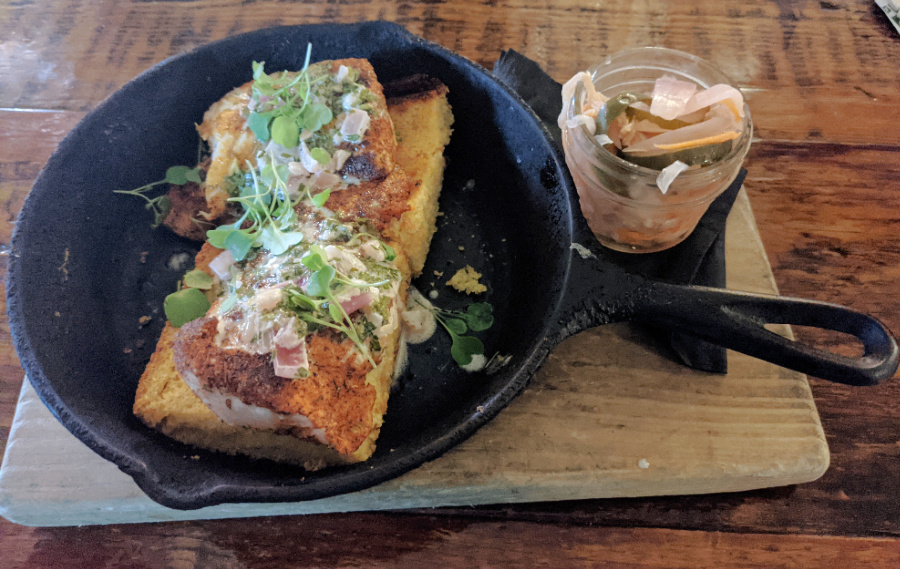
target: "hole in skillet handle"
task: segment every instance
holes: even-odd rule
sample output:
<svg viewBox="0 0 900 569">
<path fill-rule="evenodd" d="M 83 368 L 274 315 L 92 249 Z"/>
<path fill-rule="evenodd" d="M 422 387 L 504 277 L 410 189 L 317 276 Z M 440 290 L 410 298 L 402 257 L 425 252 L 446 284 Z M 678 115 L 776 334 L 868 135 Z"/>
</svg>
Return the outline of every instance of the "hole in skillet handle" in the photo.
<svg viewBox="0 0 900 569">
<path fill-rule="evenodd" d="M 812 376 L 852 386 L 875 385 L 894 375 L 898 368 L 898 344 L 885 325 L 873 317 L 839 305 L 816 301 L 647 281 L 641 288 L 633 317 L 638 320 L 649 321 L 688 333 L 724 347 Z M 859 357 L 849 357 L 788 339 L 764 328 L 766 324 L 782 324 L 808 326 L 852 335 L 863 344 L 863 354 Z"/>
</svg>

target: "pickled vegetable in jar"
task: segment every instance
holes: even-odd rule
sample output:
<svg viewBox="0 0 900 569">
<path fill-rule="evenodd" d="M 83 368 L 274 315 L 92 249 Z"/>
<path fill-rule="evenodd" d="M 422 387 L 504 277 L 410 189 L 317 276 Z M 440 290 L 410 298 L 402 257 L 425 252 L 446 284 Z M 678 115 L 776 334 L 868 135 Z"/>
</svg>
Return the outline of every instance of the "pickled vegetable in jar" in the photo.
<svg viewBox="0 0 900 569">
<path fill-rule="evenodd" d="M 618 53 L 586 72 L 577 73 L 563 88 L 563 111 L 559 118 L 567 164 L 578 189 L 582 211 L 599 241 L 612 249 L 633 252 L 651 252 L 668 248 L 688 237 L 710 204 L 736 177 L 750 144 L 752 125 L 742 94 L 715 68 L 690 54 L 662 48 L 641 48 Z"/>
</svg>

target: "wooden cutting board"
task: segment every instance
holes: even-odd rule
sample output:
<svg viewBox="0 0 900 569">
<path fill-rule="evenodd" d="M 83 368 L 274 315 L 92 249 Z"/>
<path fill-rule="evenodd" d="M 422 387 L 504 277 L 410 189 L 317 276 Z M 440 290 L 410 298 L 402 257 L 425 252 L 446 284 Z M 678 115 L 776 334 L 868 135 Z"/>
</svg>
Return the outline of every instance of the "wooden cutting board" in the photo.
<svg viewBox="0 0 900 569">
<path fill-rule="evenodd" d="M 436 460 L 401 477 L 365 491 L 309 502 L 282 504 L 228 504 L 190 511 L 171 510 L 149 500 L 127 476 L 84 446 L 52 417 L 25 380 L 0 472 L 0 514 L 14 522 L 35 526 L 83 525 L 373 510 L 455 505 L 729 492 L 808 482 L 820 477 L 828 467 L 830 453 L 805 376 L 730 351 L 728 375 L 706 374 L 684 368 L 638 327 L 617 324 L 590 330 L 564 341 L 552 354 L 526 391 L 495 419 L 468 440 Z M 729 289 L 768 293 L 777 292 L 746 194 L 742 190 L 729 219 L 726 239 Z"/>
</svg>

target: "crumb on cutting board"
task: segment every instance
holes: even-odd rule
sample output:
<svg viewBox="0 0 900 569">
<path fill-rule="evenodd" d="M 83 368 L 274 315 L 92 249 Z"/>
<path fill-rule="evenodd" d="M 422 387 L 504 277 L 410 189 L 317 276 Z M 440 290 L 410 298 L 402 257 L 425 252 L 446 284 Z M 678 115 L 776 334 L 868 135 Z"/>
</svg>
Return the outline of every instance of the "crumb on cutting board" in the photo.
<svg viewBox="0 0 900 569">
<path fill-rule="evenodd" d="M 468 265 L 457 271 L 453 276 L 446 284 L 461 292 L 468 294 L 479 294 L 487 291 L 487 287 L 480 282 L 481 274 L 474 270 L 471 266 Z"/>
</svg>

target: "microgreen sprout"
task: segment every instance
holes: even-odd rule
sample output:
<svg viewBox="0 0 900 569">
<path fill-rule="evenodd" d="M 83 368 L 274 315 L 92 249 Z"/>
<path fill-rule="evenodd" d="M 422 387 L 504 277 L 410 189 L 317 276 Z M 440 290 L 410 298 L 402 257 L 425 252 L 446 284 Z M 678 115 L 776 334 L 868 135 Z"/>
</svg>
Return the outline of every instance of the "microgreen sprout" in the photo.
<svg viewBox="0 0 900 569">
<path fill-rule="evenodd" d="M 318 194 L 312 195 L 310 198 L 313 203 L 319 208 L 323 207 L 326 202 L 330 196 L 331 190 L 330 188 L 326 188 L 326 189 Z"/>
<path fill-rule="evenodd" d="M 363 288 L 388 284 L 390 279 L 371 283 L 350 278 L 340 273 L 329 263 L 327 254 L 321 246 L 313 245 L 308 253 L 301 258 L 301 263 L 312 271 L 307 283 L 305 292 L 295 285 L 284 288 L 285 303 L 305 321 L 327 327 L 341 332 L 354 343 L 359 350 L 375 368 L 376 364 L 368 348 L 361 337 L 352 319 L 335 296 L 335 287 L 342 285 Z"/>
<path fill-rule="evenodd" d="M 146 194 L 158 186 L 165 184 L 183 185 L 189 182 L 201 183 L 199 167 L 193 169 L 186 166 L 178 165 L 167 169 L 164 179 L 130 190 L 114 190 L 114 193 L 137 196 L 146 201 L 145 208 L 154 212 L 154 220 L 152 227 L 158 227 L 165 219 L 171 208 L 171 203 L 166 193 L 150 199 Z"/>
<path fill-rule="evenodd" d="M 194 269 L 186 273 L 179 283 L 179 290 L 168 295 L 164 301 L 164 311 L 169 322 L 175 327 L 179 327 L 206 314 L 210 307 L 208 299 L 202 290 L 208 290 L 212 288 L 215 281 L 210 275 L 198 269 Z"/>
<path fill-rule="evenodd" d="M 480 339 L 473 336 L 466 336 L 467 332 L 480 332 L 489 329 L 494 323 L 492 304 L 482 302 L 470 304 L 465 312 L 440 309 L 431 305 L 427 305 L 420 302 L 419 304 L 433 313 L 437 321 L 447 331 L 451 338 L 451 354 L 456 363 L 462 367 L 472 363 L 473 355 L 484 355 L 484 346 Z"/>
<path fill-rule="evenodd" d="M 390 245 L 385 242 L 381 242 L 381 246 L 382 245 L 385 252 L 387 262 L 388 261 L 393 261 L 396 257 L 396 253 L 394 249 Z"/>
<path fill-rule="evenodd" d="M 308 73 L 311 54 L 311 44 L 308 44 L 303 68 L 297 73 L 282 72 L 274 77 L 266 74 L 264 68 L 264 62 L 253 62 L 253 82 L 252 94 L 254 105 L 247 119 L 248 126 L 261 142 L 273 141 L 287 148 L 292 148 L 298 146 L 300 134 L 304 131 L 316 132 L 334 119 L 330 106 L 310 101 L 313 82 L 322 81 L 323 77 L 312 79 Z M 314 154 L 314 158 L 321 159 Z"/>
<path fill-rule="evenodd" d="M 211 289 L 215 281 L 215 279 L 204 271 L 195 268 L 184 275 L 183 280 L 185 286 L 195 288 L 202 290 L 207 290 Z"/>
<path fill-rule="evenodd" d="M 242 188 L 240 195 L 228 199 L 239 204 L 245 209 L 243 215 L 235 223 L 224 225 L 207 232 L 207 238 L 212 245 L 219 248 L 229 250 L 237 261 L 244 260 L 254 247 L 263 247 L 275 255 L 281 255 L 294 245 L 302 241 L 303 233 L 295 231 L 297 223 L 294 207 L 296 203 L 289 197 L 286 181 L 289 175 L 286 164 L 276 164 L 274 156 L 270 156 L 271 160 L 258 175 L 248 162 L 248 167 L 251 178 L 250 183 Z"/>
</svg>

